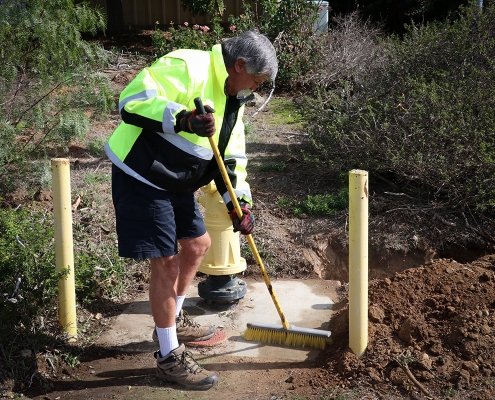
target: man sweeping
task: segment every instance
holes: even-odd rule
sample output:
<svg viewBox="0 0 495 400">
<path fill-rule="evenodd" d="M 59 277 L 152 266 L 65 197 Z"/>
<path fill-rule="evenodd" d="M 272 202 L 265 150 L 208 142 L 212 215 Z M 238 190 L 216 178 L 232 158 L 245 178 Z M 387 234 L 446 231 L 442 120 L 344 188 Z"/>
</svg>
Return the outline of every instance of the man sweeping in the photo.
<svg viewBox="0 0 495 400">
<path fill-rule="evenodd" d="M 116 215 L 119 256 L 137 259 L 149 259 L 151 271 L 149 290 L 149 299 L 160 349 L 154 354 L 157 361 L 157 377 L 167 382 L 175 382 L 189 389 L 207 390 L 218 383 L 218 375 L 199 366 L 190 353 L 185 348 L 184 341 L 205 340 L 214 335 L 216 327 L 202 326 L 190 320 L 181 309 L 187 291 L 211 242 L 194 197 L 195 190 L 214 180 L 232 218 L 234 230 L 246 234 L 252 234 L 254 225 L 250 187 L 246 181 L 247 158 L 245 152 L 244 127 L 242 120 L 244 105 L 253 91 L 266 81 L 274 82 L 278 69 L 275 49 L 268 39 L 257 31 L 249 31 L 214 46 L 211 51 L 179 50 L 167 54 L 139 73 L 120 95 L 119 111 L 123 121 L 105 144 L 105 150 L 112 163 L 112 194 Z M 238 216 L 222 177 L 209 142 L 211 136 L 221 153 L 242 212 Z M 193 102 L 198 96 L 205 104 L 205 114 L 198 112 Z"/>
</svg>

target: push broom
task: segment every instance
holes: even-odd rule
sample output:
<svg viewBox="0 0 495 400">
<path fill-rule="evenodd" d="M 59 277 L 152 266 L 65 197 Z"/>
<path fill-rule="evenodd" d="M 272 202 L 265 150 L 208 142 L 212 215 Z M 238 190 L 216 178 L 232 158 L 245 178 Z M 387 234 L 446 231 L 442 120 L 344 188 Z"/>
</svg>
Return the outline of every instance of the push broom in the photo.
<svg viewBox="0 0 495 400">
<path fill-rule="evenodd" d="M 316 329 L 296 327 L 288 322 L 282 310 L 254 241 L 252 235 L 248 234 L 246 238 L 263 277 L 269 293 L 280 317 L 282 325 L 274 324 L 248 323 L 246 329 L 243 333 L 243 337 L 247 340 L 301 347 L 310 347 L 323 350 L 330 341 L 331 332 Z M 237 215 L 242 216 L 243 214 L 233 188 L 218 147 L 213 138 L 209 136 L 209 141 L 226 187 L 228 191 Z M 194 99 L 195 105 L 200 114 L 206 113 L 200 97 Z"/>
</svg>

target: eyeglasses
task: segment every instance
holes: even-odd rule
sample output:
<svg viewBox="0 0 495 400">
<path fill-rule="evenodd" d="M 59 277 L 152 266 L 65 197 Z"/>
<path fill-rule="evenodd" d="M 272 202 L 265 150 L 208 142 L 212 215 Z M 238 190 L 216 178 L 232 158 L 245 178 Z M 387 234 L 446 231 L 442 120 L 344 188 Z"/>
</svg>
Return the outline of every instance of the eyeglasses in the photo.
<svg viewBox="0 0 495 400">
<path fill-rule="evenodd" d="M 275 86 L 273 81 L 269 81 L 267 76 L 264 80 L 258 80 L 262 77 L 260 75 L 256 76 L 252 74 L 247 74 L 253 79 L 255 86 L 256 84 L 257 88 L 266 83 L 269 82 L 271 83 L 271 87 L 270 98 Z M 239 99 L 245 99 L 252 94 L 254 90 L 251 88 L 247 88 L 239 91 L 236 96 Z"/>
<path fill-rule="evenodd" d="M 255 78 L 254 77 L 254 81 L 257 86 L 261 86 L 265 81 L 266 80 L 260 81 L 259 81 Z"/>
<path fill-rule="evenodd" d="M 253 75 L 252 75 L 254 82 L 257 86 L 260 86 L 265 83 L 267 79 L 261 80 L 257 80 L 261 78 Z"/>
</svg>

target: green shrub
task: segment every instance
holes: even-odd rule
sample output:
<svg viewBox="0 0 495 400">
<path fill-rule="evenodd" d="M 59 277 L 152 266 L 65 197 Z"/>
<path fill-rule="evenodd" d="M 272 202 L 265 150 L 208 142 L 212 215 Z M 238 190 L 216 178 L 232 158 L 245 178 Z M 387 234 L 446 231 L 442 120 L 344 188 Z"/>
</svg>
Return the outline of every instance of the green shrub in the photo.
<svg viewBox="0 0 495 400">
<path fill-rule="evenodd" d="M 188 10 L 194 15 L 198 15 L 215 14 L 219 13 L 222 14 L 225 9 L 225 5 L 223 0 L 204 0 L 200 1 L 194 0 L 182 0 L 182 5 L 184 10 Z"/>
<path fill-rule="evenodd" d="M 106 138 L 108 137 L 102 137 L 104 138 L 99 138 L 88 143 L 88 150 L 91 155 L 95 157 L 101 157 L 105 156 L 104 145 L 108 139 Z"/>
<path fill-rule="evenodd" d="M 220 24 L 220 18 L 216 17 L 212 19 L 210 26 L 206 25 L 191 24 L 187 22 L 175 28 L 173 21 L 167 31 L 163 31 L 156 27 L 152 34 L 152 43 L 156 51 L 157 57 L 160 57 L 172 51 L 179 49 L 191 49 L 210 50 L 213 45 L 220 42 L 223 34 L 223 29 Z"/>
<path fill-rule="evenodd" d="M 57 274 L 56 269 L 53 221 L 50 213 L 22 209 L 16 210 L 0 210 L 0 297 L 0 366 L 3 380 L 12 379 L 19 385 L 26 384 L 37 370 L 36 364 L 26 362 L 26 358 L 20 356 L 20 351 L 26 348 L 41 352 L 52 349 L 70 365 L 77 365 L 78 346 L 68 346 L 66 351 L 62 350 L 67 344 L 58 316 L 58 290 L 59 280 L 64 278 L 65 274 Z M 80 319 L 80 305 L 90 306 L 97 296 L 103 295 L 107 300 L 121 294 L 125 283 L 123 260 L 117 256 L 113 238 L 109 238 L 109 244 L 102 242 L 96 245 L 79 233 L 79 240 L 74 240 L 74 264 L 77 310 Z M 80 343 L 91 340 L 98 333 L 90 332 L 89 338 L 79 330 Z M 83 329 L 84 323 L 77 327 Z"/>
<path fill-rule="evenodd" d="M 0 337 L 4 338 L 14 336 L 22 331 L 35 332 L 39 330 L 56 316 L 56 307 L 58 284 L 58 279 L 55 269 L 55 248 L 54 250 L 52 220 L 49 214 L 29 211 L 24 209 L 16 210 L 6 210 L 0 209 L 0 277 L 0 291 L 2 295 L 0 309 Z"/>
<path fill-rule="evenodd" d="M 303 215 L 302 214 L 318 216 L 333 216 L 338 211 L 347 207 L 348 201 L 348 189 L 342 189 L 338 194 L 326 194 L 308 195 L 306 200 L 297 203 L 294 208 L 294 214 L 297 215 Z"/>
<path fill-rule="evenodd" d="M 279 198 L 277 203 L 279 207 L 284 208 L 292 206 L 294 203 L 294 201 L 286 198 L 284 197 L 280 197 L 282 198 Z"/>
<path fill-rule="evenodd" d="M 280 162 L 276 163 L 269 163 L 260 165 L 259 170 L 261 171 L 268 172 L 272 171 L 281 172 L 285 170 L 286 166 L 287 165 L 283 162 Z"/>
<path fill-rule="evenodd" d="M 495 6 L 491 5 L 479 16 L 476 9 L 461 9 L 460 17 L 456 20 L 419 26 L 411 25 L 403 38 L 393 37 L 384 43 L 383 47 L 388 61 L 377 65 L 373 72 L 358 81 L 342 78 L 336 88 L 319 88 L 306 98 L 305 115 L 311 139 L 326 161 L 335 168 L 347 170 L 357 168 L 394 176 L 430 194 L 430 200 L 442 200 L 445 204 L 482 209 L 495 206 L 495 191 L 492 180 L 495 170 L 495 136 L 493 130 L 495 119 Z M 333 66 L 327 65 L 330 72 Z"/>
<path fill-rule="evenodd" d="M 243 1 L 243 13 L 239 16 L 230 16 L 229 20 L 231 33 L 236 35 L 248 30 L 255 28 L 270 38 L 277 52 L 279 67 L 276 84 L 278 88 L 289 89 L 301 83 L 304 76 L 315 68 L 320 58 L 317 45 L 319 39 L 314 33 L 314 24 L 318 17 L 320 9 L 318 4 L 304 0 L 285 1 L 281 2 L 274 0 L 255 1 L 251 4 Z"/>
<path fill-rule="evenodd" d="M 81 137 L 88 131 L 91 115 L 101 116 L 115 107 L 108 79 L 96 70 L 106 64 L 107 56 L 101 47 L 82 40 L 81 32 L 95 33 L 105 29 L 105 17 L 102 11 L 90 8 L 86 3 L 75 4 L 70 1 L 53 0 L 41 1 L 30 1 L 28 7 L 19 7 L 18 2 L 9 0 L 1 3 L 2 12 L 0 18 L 0 42 L 2 46 L 0 53 L 0 96 L 7 101 L 0 102 L 0 195 L 21 187 L 37 190 L 45 182 L 39 178 L 46 172 L 34 161 L 46 157 L 49 152 L 65 153 L 70 142 Z"/>
<path fill-rule="evenodd" d="M 208 50 L 215 44 L 221 42 L 222 38 L 238 35 L 252 29 L 257 29 L 271 39 L 276 49 L 279 65 L 279 72 L 277 78 L 277 87 L 284 88 L 289 88 L 301 82 L 301 77 L 315 68 L 319 60 L 319 55 L 316 44 L 319 38 L 314 35 L 313 26 L 319 15 L 319 4 L 305 0 L 298 0 L 287 2 L 279 2 L 275 0 L 263 0 L 251 2 L 243 1 L 243 12 L 240 16 L 229 15 L 229 28 L 224 30 L 220 23 L 221 19 L 217 16 L 211 20 L 211 24 L 202 26 L 185 23 L 177 27 L 172 23 L 166 32 L 156 28 L 152 35 L 152 41 L 158 57 L 176 49 L 185 48 Z"/>
<path fill-rule="evenodd" d="M 345 208 L 348 206 L 348 199 L 349 193 L 347 188 L 345 188 L 340 190 L 337 194 L 326 194 L 308 195 L 306 200 L 302 201 L 298 201 L 292 200 L 282 197 L 278 199 L 278 206 L 282 208 L 292 209 L 292 212 L 297 216 L 305 215 L 320 216 L 330 216 L 335 215 L 336 212 Z"/>
<path fill-rule="evenodd" d="M 96 293 L 102 293 L 108 298 L 118 297 L 125 289 L 124 285 L 125 269 L 124 260 L 118 256 L 115 246 L 102 244 L 97 246 L 88 242 L 82 242 L 85 244 L 79 247 L 81 248 L 75 255 L 76 275 L 76 291 L 78 299 L 82 302 L 88 303 L 94 300 Z"/>
<path fill-rule="evenodd" d="M 0 277 L 0 292 L 2 296 L 0 303 L 0 338 L 4 339 L 20 333 L 29 334 L 35 333 L 57 322 L 57 298 L 59 278 L 64 278 L 56 273 L 54 233 L 52 215 L 46 212 L 37 212 L 21 208 L 17 210 L 8 210 L 0 209 Z M 77 232 L 78 227 L 75 223 L 74 237 L 79 239 L 74 240 L 74 261 L 76 296 L 78 302 L 93 301 L 96 289 L 102 289 L 109 298 L 122 294 L 125 271 L 124 260 L 119 257 L 111 239 L 108 244 L 102 243 L 94 244 L 83 235 Z"/>
</svg>

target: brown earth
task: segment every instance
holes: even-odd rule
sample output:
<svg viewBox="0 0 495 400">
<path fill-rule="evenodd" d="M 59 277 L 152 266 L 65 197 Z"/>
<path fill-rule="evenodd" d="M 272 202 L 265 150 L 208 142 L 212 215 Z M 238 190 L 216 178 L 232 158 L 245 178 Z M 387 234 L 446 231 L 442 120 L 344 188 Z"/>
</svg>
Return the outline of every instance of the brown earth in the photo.
<svg viewBox="0 0 495 400">
<path fill-rule="evenodd" d="M 341 301 L 336 305 L 339 309 L 329 323 L 334 342 L 313 362 L 281 362 L 224 356 L 204 359 L 203 366 L 219 372 L 220 385 L 206 392 L 190 392 L 173 385 L 162 384 L 154 378 L 154 361 L 151 354 L 133 354 L 113 353 L 100 348 L 87 349 L 78 368 L 64 367 L 60 370 L 52 369 L 45 359 L 39 361 L 40 370 L 48 385 L 46 394 L 31 397 L 37 399 L 153 399 L 164 398 L 183 399 L 190 398 L 213 399 L 362 399 L 493 399 L 495 395 L 495 338 L 493 334 L 495 323 L 495 256 L 486 256 L 469 264 L 460 264 L 452 260 L 438 260 L 431 265 L 403 271 L 385 279 L 371 281 L 369 288 L 369 338 L 367 351 L 359 359 L 348 347 L 348 310 L 344 284 Z"/>
<path fill-rule="evenodd" d="M 256 226 L 255 237 L 272 277 L 317 278 L 342 281 L 340 298 L 335 299 L 335 313 L 330 322 L 333 344 L 321 353 L 317 360 L 297 363 L 231 357 L 227 355 L 211 358 L 198 356 L 206 368 L 219 371 L 220 385 L 206 392 L 190 392 L 173 385 L 162 384 L 154 378 L 154 361 L 151 355 L 117 353 L 90 345 L 82 351 L 79 366 L 71 367 L 55 356 L 49 363 L 46 356 L 39 355 L 30 388 L 26 384 L 21 392 L 27 397 L 35 399 L 156 399 L 160 398 L 243 399 L 494 399 L 495 395 L 495 280 L 494 222 L 489 218 L 444 208 L 438 204 L 409 195 L 407 185 L 389 181 L 388 177 L 370 176 L 369 259 L 370 263 L 368 348 L 359 359 L 349 348 L 347 281 L 347 214 L 345 210 L 329 217 L 295 216 L 289 207 L 280 205 L 283 198 L 304 200 L 308 195 L 336 191 L 341 185 L 340 176 L 306 160 L 310 150 L 306 137 L 298 124 L 273 123 L 273 117 L 280 110 L 271 103 L 252 120 L 253 128 L 248 137 L 249 172 L 255 203 Z M 126 301 L 112 301 L 102 297 L 88 308 L 80 310 L 82 317 L 94 322 L 87 328 L 93 332 L 104 329 L 121 310 Z M 75 180 L 89 170 L 108 174 L 110 165 L 105 159 L 88 158 L 84 148 L 78 147 L 80 152 L 72 154 Z M 128 296 L 146 289 L 147 274 L 145 264 L 136 268 L 136 282 Z M 115 83 L 123 88 L 137 70 L 124 68 L 110 72 Z M 92 130 L 94 135 L 107 134 L 119 121 L 115 114 L 110 121 Z M 104 216 L 105 230 L 114 229 L 110 201 L 107 209 L 95 210 Z M 256 263 L 248 259 L 247 279 L 260 279 Z M 282 172 L 260 167 L 279 162 L 286 164 Z M 246 118 L 250 119 L 256 108 L 247 109 Z M 84 218 L 76 212 L 73 218 Z"/>
</svg>

